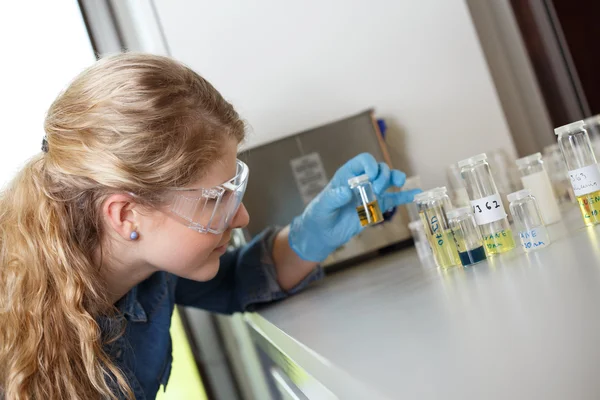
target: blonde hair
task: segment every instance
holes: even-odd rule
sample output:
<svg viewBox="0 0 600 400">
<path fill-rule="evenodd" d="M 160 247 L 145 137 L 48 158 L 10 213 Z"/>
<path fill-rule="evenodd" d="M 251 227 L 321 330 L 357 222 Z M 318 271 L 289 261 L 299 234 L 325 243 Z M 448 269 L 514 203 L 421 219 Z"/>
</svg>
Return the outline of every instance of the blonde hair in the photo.
<svg viewBox="0 0 600 400">
<path fill-rule="evenodd" d="M 110 338 L 102 337 L 97 318 L 116 315 L 92 256 L 101 245 L 103 234 L 101 205 L 110 193 L 130 192 L 154 206 L 166 189 L 190 184 L 199 178 L 208 165 L 220 157 L 225 137 L 241 141 L 244 135 L 244 125 L 235 110 L 208 82 L 188 68 L 169 58 L 144 54 L 126 53 L 102 59 L 80 74 L 49 108 L 45 123 L 48 151 L 33 158 L 0 195 L 0 398 L 15 399 L 79 399 L 134 397 L 125 377 L 102 348 L 107 341 L 116 339 L 122 329 Z"/>
</svg>

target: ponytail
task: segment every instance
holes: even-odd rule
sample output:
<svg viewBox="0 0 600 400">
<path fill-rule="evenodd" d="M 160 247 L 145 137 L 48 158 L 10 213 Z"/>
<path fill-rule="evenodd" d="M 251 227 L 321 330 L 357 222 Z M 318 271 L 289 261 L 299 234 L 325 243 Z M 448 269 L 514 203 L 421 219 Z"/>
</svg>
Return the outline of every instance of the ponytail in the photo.
<svg viewBox="0 0 600 400">
<path fill-rule="evenodd" d="M 134 398 L 122 374 L 105 353 L 97 317 L 110 315 L 113 308 L 106 296 L 99 273 L 92 260 L 93 246 L 97 244 L 97 232 L 86 227 L 99 225 L 78 222 L 73 213 L 87 213 L 93 219 L 94 211 L 86 208 L 85 196 L 77 198 L 57 198 L 56 194 L 61 192 L 46 170 L 43 154 L 31 160 L 0 196 L 0 386 L 6 399 L 67 399 L 119 398 L 113 391 L 116 386 L 125 397 Z"/>
</svg>

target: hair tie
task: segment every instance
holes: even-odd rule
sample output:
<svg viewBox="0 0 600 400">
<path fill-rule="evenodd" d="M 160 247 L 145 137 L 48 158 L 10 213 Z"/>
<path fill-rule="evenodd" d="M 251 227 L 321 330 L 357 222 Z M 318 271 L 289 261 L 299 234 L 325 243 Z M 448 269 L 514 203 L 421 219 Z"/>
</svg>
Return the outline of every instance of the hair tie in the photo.
<svg viewBox="0 0 600 400">
<path fill-rule="evenodd" d="M 44 153 L 48 153 L 49 147 L 48 149 L 48 145 L 47 136 L 45 135 L 43 139 L 41 149 Z"/>
</svg>

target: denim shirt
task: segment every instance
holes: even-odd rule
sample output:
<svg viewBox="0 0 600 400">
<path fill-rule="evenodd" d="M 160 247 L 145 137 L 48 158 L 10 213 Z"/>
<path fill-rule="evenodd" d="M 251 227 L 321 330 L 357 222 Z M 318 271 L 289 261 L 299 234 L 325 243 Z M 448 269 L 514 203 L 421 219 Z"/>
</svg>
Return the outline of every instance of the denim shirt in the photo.
<svg viewBox="0 0 600 400">
<path fill-rule="evenodd" d="M 199 282 L 181 278 L 166 272 L 157 272 L 128 292 L 116 305 L 126 322 L 125 333 L 112 343 L 105 345 L 105 350 L 125 375 L 137 400 L 155 399 L 160 384 L 166 387 L 170 374 L 172 361 L 172 346 L 169 332 L 171 317 L 175 304 L 196 307 L 215 312 L 229 314 L 251 310 L 255 304 L 281 299 L 300 290 L 309 283 L 324 276 L 322 270 L 318 267 L 293 289 L 287 292 L 283 291 L 279 286 L 276 279 L 276 271 L 271 257 L 273 242 L 278 230 L 271 227 L 260 234 L 246 246 L 227 253 L 221 257 L 219 270 L 215 278 L 206 282 Z"/>
</svg>

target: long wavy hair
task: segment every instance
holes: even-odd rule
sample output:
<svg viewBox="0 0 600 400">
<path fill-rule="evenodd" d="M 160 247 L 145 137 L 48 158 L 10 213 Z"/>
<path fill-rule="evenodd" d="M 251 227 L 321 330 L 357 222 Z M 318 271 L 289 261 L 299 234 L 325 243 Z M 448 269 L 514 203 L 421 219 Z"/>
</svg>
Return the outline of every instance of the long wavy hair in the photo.
<svg viewBox="0 0 600 400">
<path fill-rule="evenodd" d="M 102 248 L 103 232 L 101 205 L 110 193 L 134 193 L 149 206 L 159 206 L 161 195 L 169 188 L 186 186 L 197 180 L 208 165 L 220 157 L 225 137 L 241 141 L 244 135 L 244 124 L 234 109 L 211 84 L 187 67 L 169 58 L 145 54 L 125 53 L 102 59 L 80 74 L 52 104 L 45 119 L 47 150 L 32 158 L 0 195 L 0 399 L 84 399 L 134 397 L 127 380 L 103 348 L 122 332 L 122 327 L 110 337 L 103 336 L 98 321 L 100 317 L 117 317 L 117 310 L 107 297 L 107 291 L 93 254 Z"/>
</svg>

